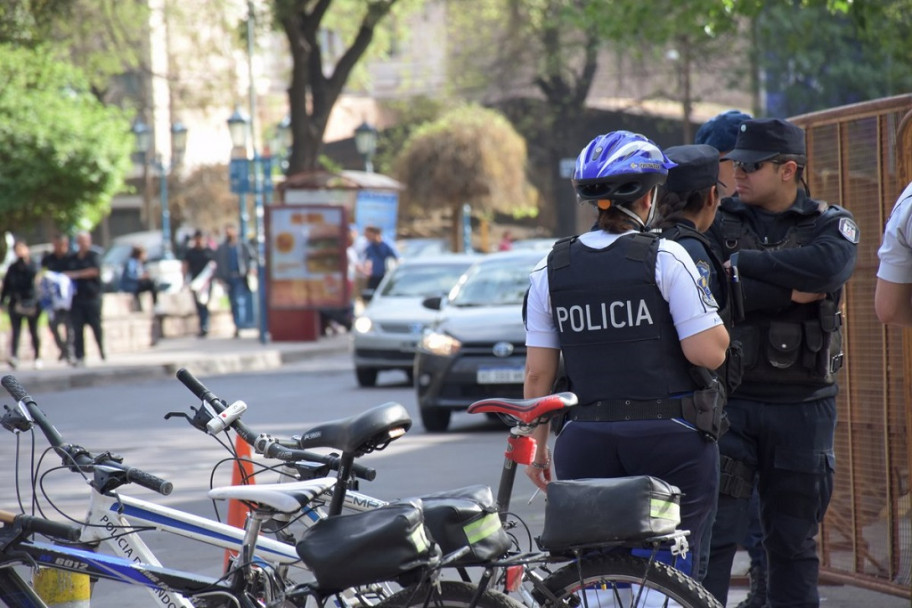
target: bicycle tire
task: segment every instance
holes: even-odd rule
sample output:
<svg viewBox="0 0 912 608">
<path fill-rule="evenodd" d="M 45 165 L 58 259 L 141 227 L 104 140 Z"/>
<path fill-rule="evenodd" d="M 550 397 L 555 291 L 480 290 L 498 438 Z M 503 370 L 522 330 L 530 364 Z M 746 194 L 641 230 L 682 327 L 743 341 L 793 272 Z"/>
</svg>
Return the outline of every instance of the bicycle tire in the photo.
<svg viewBox="0 0 912 608">
<path fill-rule="evenodd" d="M 590 608 L 602 608 L 609 606 L 635 607 L 677 605 L 687 608 L 722 608 L 721 604 L 700 584 L 680 571 L 664 563 L 656 562 L 650 564 L 648 560 L 628 554 L 619 553 L 585 557 L 579 565 L 582 573 L 582 586 L 577 563 L 573 563 L 562 567 L 544 579 L 543 584 L 559 601 L 555 606 L 540 589 L 533 589 L 533 597 L 541 606 L 551 608 L 573 608 L 586 605 Z M 581 588 L 592 590 L 598 586 L 597 593 L 586 593 L 586 604 L 578 593 Z M 643 587 L 640 596 L 635 596 L 634 591 L 639 592 L 638 585 Z M 665 603 L 666 598 L 675 603 Z"/>
<path fill-rule="evenodd" d="M 439 582 L 439 588 L 435 589 L 436 585 L 431 583 L 423 583 L 420 588 L 410 587 L 396 593 L 373 608 L 424 608 L 429 590 L 433 593 L 426 605 L 430 608 L 470 608 L 477 589 L 476 585 L 459 581 L 446 580 Z M 501 592 L 488 588 L 481 596 L 473 608 L 525 608 L 522 604 Z"/>
</svg>

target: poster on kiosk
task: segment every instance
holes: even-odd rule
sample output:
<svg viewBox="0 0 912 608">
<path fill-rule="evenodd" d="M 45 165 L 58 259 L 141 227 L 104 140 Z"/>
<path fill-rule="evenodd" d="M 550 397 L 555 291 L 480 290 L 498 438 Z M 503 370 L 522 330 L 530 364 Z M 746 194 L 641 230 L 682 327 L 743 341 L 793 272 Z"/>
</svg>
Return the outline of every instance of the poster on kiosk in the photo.
<svg viewBox="0 0 912 608">
<path fill-rule="evenodd" d="M 342 309 L 350 305 L 351 293 L 347 278 L 348 221 L 345 207 L 335 205 L 300 204 L 268 207 L 265 226 L 268 249 L 268 270 L 269 282 L 268 301 L 269 325 L 273 341 L 317 340 L 320 335 L 320 310 Z"/>
</svg>

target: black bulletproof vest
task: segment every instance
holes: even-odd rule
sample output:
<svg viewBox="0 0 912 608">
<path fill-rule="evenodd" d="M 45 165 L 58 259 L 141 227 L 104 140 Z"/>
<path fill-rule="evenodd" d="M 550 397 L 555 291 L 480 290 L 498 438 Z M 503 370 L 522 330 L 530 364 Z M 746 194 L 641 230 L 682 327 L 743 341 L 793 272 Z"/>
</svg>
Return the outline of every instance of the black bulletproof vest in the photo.
<svg viewBox="0 0 912 608">
<path fill-rule="evenodd" d="M 752 311 L 734 327 L 733 338 L 741 342 L 743 353 L 743 382 L 755 385 L 775 386 L 780 384 L 819 387 L 835 384 L 836 373 L 842 364 L 841 335 L 841 316 L 839 312 L 840 291 L 820 301 L 807 304 L 793 303 L 784 309 L 775 311 Z M 802 247 L 814 237 L 816 223 L 826 211 L 826 203 L 821 203 L 818 213 L 803 217 L 795 215 L 794 224 L 787 231 L 783 239 L 776 243 L 764 243 L 738 215 L 719 209 L 721 224 L 712 228 L 720 238 L 726 260 L 738 250 L 782 250 Z"/>
<path fill-rule="evenodd" d="M 710 240 L 704 235 L 691 226 L 678 224 L 662 231 L 661 238 L 678 242 L 686 238 L 692 238 L 701 242 L 706 250 L 709 260 L 712 264 L 722 293 L 718 294 L 713 294 L 719 306 L 718 312 L 726 328 L 731 331 L 732 323 L 731 289 L 723 263 L 713 249 Z"/>
<path fill-rule="evenodd" d="M 578 395 L 581 405 L 611 399 L 655 400 L 693 391 L 696 387 L 689 373 L 690 365 L 684 357 L 668 306 L 654 280 L 659 238 L 653 235 L 643 233 L 621 237 L 607 249 L 597 250 L 589 248 L 573 237 L 557 242 L 548 258 L 548 266 L 552 316 L 558 332 L 570 389 Z"/>
</svg>

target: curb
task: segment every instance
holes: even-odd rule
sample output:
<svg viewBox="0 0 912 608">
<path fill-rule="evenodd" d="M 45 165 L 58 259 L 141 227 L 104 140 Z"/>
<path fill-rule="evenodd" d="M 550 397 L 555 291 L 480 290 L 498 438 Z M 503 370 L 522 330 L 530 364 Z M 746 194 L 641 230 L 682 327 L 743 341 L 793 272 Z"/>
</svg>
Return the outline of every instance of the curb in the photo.
<svg viewBox="0 0 912 608">
<path fill-rule="evenodd" d="M 349 351 L 348 340 L 335 340 L 331 339 L 277 348 L 267 348 L 253 352 L 246 352 L 218 355 L 178 352 L 168 354 L 149 351 L 149 363 L 138 361 L 129 365 L 113 365 L 109 367 L 70 369 L 49 373 L 30 371 L 18 374 L 12 372 L 30 392 L 57 392 L 71 389 L 107 386 L 145 380 L 172 379 L 180 368 L 186 368 L 198 376 L 211 376 L 277 369 L 285 365 L 309 360 L 318 357 L 341 354 Z"/>
</svg>

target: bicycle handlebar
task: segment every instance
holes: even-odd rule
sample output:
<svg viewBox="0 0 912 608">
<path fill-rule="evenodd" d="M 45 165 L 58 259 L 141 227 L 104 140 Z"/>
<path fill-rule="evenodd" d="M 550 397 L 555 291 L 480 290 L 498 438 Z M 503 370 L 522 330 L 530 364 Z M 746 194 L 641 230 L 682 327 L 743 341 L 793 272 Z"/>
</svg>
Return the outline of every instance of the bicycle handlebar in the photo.
<svg viewBox="0 0 912 608">
<path fill-rule="evenodd" d="M 81 532 L 80 528 L 63 523 L 24 514 L 17 514 L 0 510 L 0 522 L 7 524 L 18 525 L 23 532 L 28 535 L 34 532 L 50 537 L 68 541 L 75 541 L 79 539 Z"/>
<path fill-rule="evenodd" d="M 126 466 L 115 460 L 108 458 L 96 458 L 82 448 L 66 444 L 59 432 L 48 420 L 35 401 L 14 376 L 8 375 L 0 379 L 0 383 L 40 428 L 51 446 L 59 454 L 63 456 L 65 465 L 79 469 L 93 469 L 100 466 L 109 467 L 123 472 L 125 480 L 139 485 L 164 495 L 170 494 L 173 489 L 173 483 L 137 468 Z"/>
<path fill-rule="evenodd" d="M 266 434 L 257 433 L 239 419 L 236 419 L 228 425 L 236 431 L 241 438 L 254 448 L 256 452 L 270 458 L 287 461 L 307 460 L 327 465 L 332 470 L 339 471 L 341 459 L 337 456 L 320 454 L 306 450 L 298 449 L 298 441 L 276 439 Z M 216 416 L 224 411 L 228 407 L 226 402 L 214 394 L 187 369 L 182 368 L 177 371 L 176 376 L 193 394 L 210 407 L 214 411 Z M 356 463 L 352 465 L 352 474 L 359 478 L 369 481 L 375 480 L 376 474 L 376 469 Z"/>
</svg>

